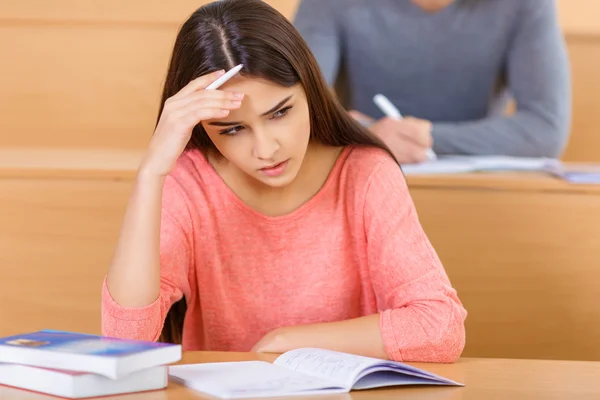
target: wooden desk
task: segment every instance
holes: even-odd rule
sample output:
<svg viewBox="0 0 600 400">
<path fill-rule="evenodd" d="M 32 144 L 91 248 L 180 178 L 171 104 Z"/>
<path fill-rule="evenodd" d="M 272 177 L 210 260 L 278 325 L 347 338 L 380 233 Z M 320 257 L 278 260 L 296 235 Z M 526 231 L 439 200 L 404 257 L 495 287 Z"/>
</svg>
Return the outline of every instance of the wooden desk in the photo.
<svg viewBox="0 0 600 400">
<path fill-rule="evenodd" d="M 351 392 L 350 394 L 319 396 L 289 397 L 296 399 L 319 400 L 388 399 L 435 400 L 525 400 L 560 399 L 579 400 L 600 398 L 600 362 L 547 361 L 540 360 L 471 359 L 465 358 L 454 364 L 448 365 L 422 364 L 411 364 L 460 382 L 465 383 L 466 387 L 439 387 L 389 388 Z M 177 400 L 210 399 L 200 393 L 171 382 L 166 390 L 119 396 L 109 397 L 105 400 Z M 181 363 L 192 363 L 261 360 L 271 362 L 275 359 L 276 355 L 245 353 L 212 353 L 192 352 L 185 354 Z M 5 387 L 0 387 L 0 399 L 23 400 L 50 400 L 55 398 Z"/>
<path fill-rule="evenodd" d="M 600 336 L 597 323 L 600 318 L 600 305 L 597 301 L 600 285 L 600 186 L 577 186 L 539 174 L 502 174 L 456 175 L 437 177 L 408 177 L 409 186 L 423 226 L 439 255 L 468 312 L 465 356 L 490 357 L 600 360 Z"/>
</svg>

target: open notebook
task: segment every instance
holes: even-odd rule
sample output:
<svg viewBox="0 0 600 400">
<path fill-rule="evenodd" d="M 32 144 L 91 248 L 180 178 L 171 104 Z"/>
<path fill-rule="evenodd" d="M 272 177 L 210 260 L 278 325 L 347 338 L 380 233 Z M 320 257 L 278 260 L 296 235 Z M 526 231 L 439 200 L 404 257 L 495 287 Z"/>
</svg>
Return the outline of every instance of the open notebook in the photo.
<svg viewBox="0 0 600 400">
<path fill-rule="evenodd" d="M 231 399 L 242 398 L 341 393 L 357 390 L 388 386 L 409 385 L 439 385 L 462 386 L 464 385 L 423 370 L 401 363 L 320 349 L 304 348 L 287 352 L 278 357 L 273 364 L 261 361 L 230 362 L 178 365 L 169 367 L 169 375 L 171 380 L 190 388 L 212 396 Z"/>
</svg>

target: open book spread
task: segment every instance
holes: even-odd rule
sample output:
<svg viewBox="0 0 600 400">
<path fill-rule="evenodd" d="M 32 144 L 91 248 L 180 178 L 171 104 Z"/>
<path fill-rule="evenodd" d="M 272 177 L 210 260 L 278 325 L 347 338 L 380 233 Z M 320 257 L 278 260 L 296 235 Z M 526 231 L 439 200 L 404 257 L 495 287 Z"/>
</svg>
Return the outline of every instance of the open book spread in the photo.
<svg viewBox="0 0 600 400">
<path fill-rule="evenodd" d="M 212 396 L 223 398 L 242 398 L 341 393 L 346 393 L 350 391 L 388 386 L 407 385 L 439 385 L 462 386 L 462 384 L 414 367 L 401 363 L 320 349 L 304 348 L 287 352 L 278 357 L 273 364 L 261 361 L 231 362 L 178 365 L 169 367 L 169 375 L 172 381 Z"/>
</svg>

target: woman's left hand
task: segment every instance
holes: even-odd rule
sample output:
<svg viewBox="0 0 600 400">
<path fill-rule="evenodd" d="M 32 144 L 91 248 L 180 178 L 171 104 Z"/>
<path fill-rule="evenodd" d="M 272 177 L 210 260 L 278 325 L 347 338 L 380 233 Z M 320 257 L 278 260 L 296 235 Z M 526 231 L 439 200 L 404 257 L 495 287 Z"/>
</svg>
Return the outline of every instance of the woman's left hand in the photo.
<svg viewBox="0 0 600 400">
<path fill-rule="evenodd" d="M 289 341 L 289 329 L 285 328 L 278 328 L 268 333 L 257 343 L 254 346 L 251 350 L 252 352 L 271 353 L 282 353 L 291 349 Z"/>
</svg>

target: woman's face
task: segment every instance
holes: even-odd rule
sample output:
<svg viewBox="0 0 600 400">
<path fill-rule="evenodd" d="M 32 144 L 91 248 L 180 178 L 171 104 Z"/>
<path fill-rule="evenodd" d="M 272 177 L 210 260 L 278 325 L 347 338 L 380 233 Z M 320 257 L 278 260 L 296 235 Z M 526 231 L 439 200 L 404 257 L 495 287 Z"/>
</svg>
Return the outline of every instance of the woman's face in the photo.
<svg viewBox="0 0 600 400">
<path fill-rule="evenodd" d="M 298 174 L 306 153 L 310 136 L 310 117 L 306 95 L 300 84 L 288 88 L 260 79 L 237 76 L 222 86 L 220 90 L 244 93 L 241 107 L 231 111 L 229 115 L 222 119 L 207 120 L 202 122 L 203 127 L 219 152 L 236 168 L 258 181 L 270 187 L 283 187 L 291 183 Z"/>
</svg>

